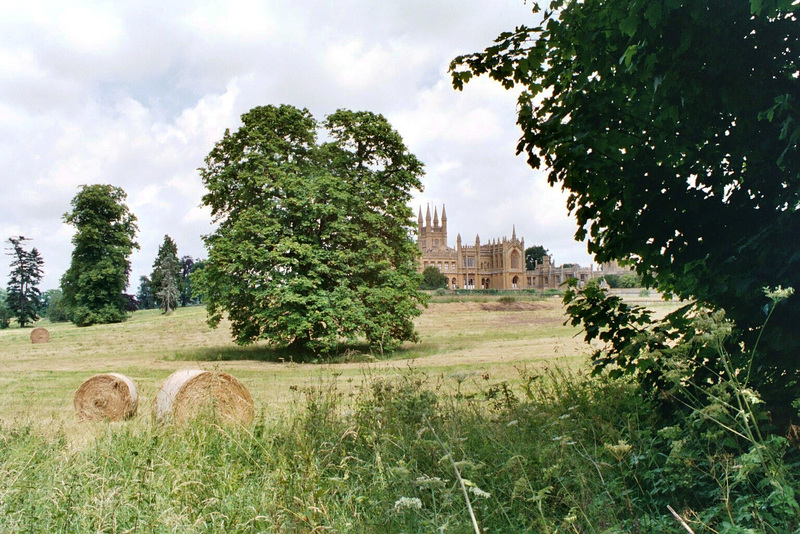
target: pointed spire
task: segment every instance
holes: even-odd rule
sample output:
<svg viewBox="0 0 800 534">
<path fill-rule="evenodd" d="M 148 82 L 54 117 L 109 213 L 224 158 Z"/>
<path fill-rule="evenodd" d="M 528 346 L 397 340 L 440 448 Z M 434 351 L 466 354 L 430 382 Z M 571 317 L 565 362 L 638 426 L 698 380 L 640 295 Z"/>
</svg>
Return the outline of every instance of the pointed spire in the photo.
<svg viewBox="0 0 800 534">
<path fill-rule="evenodd" d="M 418 221 L 418 225 L 420 229 L 422 229 L 423 223 L 423 218 L 421 209 L 421 205 L 419 209 Z"/>
<path fill-rule="evenodd" d="M 515 225 L 512 225 L 512 240 L 516 240 L 517 239 L 516 236 Z"/>
<path fill-rule="evenodd" d="M 436 207 L 434 207 L 434 214 L 433 223 L 434 227 L 439 227 L 439 222 L 438 211 Z"/>
<path fill-rule="evenodd" d="M 430 226 L 431 218 L 430 206 L 428 203 L 427 208 L 426 219 L 426 226 Z"/>
<path fill-rule="evenodd" d="M 446 225 L 447 218 L 446 214 L 445 205 L 443 204 L 442 214 L 441 219 L 443 225 Z"/>
</svg>

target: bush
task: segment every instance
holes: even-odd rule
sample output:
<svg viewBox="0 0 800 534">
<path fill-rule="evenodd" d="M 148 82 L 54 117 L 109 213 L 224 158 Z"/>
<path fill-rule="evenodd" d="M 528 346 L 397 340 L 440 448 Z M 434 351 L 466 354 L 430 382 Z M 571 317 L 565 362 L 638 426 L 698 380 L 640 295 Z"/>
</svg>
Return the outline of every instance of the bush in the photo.
<svg viewBox="0 0 800 534">
<path fill-rule="evenodd" d="M 427 290 L 432 290 L 442 288 L 447 288 L 448 284 L 448 278 L 444 274 L 440 272 L 438 268 L 434 266 L 427 266 L 423 271 L 422 275 L 423 277 L 420 289 Z"/>
<path fill-rule="evenodd" d="M 75 325 L 81 327 L 90 326 L 96 324 L 107 324 L 124 322 L 127 318 L 127 313 L 114 306 L 109 305 L 95 311 L 85 307 L 78 307 L 69 311 L 72 320 Z"/>
</svg>

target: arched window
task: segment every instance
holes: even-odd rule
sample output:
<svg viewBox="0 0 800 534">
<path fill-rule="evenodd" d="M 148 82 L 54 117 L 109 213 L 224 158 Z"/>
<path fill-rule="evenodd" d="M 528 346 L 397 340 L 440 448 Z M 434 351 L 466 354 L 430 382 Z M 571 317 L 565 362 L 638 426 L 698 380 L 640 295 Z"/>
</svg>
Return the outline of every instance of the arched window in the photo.
<svg viewBox="0 0 800 534">
<path fill-rule="evenodd" d="M 511 265 L 511 269 L 519 269 L 520 260 L 520 256 L 518 251 L 514 250 L 513 252 L 512 250 L 510 257 Z"/>
</svg>

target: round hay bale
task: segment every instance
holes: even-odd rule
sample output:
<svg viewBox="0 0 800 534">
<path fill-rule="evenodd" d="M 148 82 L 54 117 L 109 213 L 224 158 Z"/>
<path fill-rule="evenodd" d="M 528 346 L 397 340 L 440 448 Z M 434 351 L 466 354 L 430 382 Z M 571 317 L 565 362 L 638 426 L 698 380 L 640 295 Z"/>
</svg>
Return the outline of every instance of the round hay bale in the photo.
<svg viewBox="0 0 800 534">
<path fill-rule="evenodd" d="M 226 373 L 197 370 L 182 370 L 174 373 L 168 377 L 156 395 L 153 405 L 153 415 L 158 422 L 174 422 L 180 424 L 202 415 L 208 415 L 222 422 L 230 422 L 238 424 L 249 424 L 254 416 L 253 401 L 247 388 L 236 378 Z"/>
<path fill-rule="evenodd" d="M 73 401 L 75 411 L 80 419 L 95 421 L 102 420 L 118 421 L 129 418 L 136 414 L 138 406 L 138 393 L 135 385 L 131 379 L 121 374 L 114 373 L 96 375 L 83 382 L 76 392 Z"/>
<path fill-rule="evenodd" d="M 45 343 L 49 342 L 50 338 L 50 333 L 46 328 L 42 327 L 37 327 L 32 330 L 30 336 L 31 342 L 35 344 L 41 343 Z"/>
</svg>

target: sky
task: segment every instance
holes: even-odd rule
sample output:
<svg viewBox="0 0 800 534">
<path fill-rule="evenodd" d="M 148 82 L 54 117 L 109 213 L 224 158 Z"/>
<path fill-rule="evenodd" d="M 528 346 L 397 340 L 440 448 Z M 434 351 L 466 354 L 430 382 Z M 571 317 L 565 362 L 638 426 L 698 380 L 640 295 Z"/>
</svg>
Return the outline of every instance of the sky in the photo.
<svg viewBox="0 0 800 534">
<path fill-rule="evenodd" d="M 140 250 L 134 251 L 129 291 L 135 294 L 140 276 L 150 274 L 158 248 L 167 233 L 175 240 L 180 256 L 207 257 L 201 236 L 212 231 L 210 212 L 201 205 L 204 188 L 197 170 L 226 129 L 238 129 L 241 115 L 256 106 L 288 104 L 307 109 L 319 120 L 339 108 L 383 113 L 426 167 L 423 192 L 415 192 L 411 209 L 446 205 L 451 247 L 458 232 L 470 244 L 478 234 L 482 242 L 511 235 L 513 226 L 526 245 L 545 245 L 558 263 L 592 263 L 584 244 L 573 241 L 576 225 L 565 209 L 566 194 L 547 185 L 544 172 L 532 170 L 514 151 L 520 132 L 516 124 L 516 94 L 487 79 L 473 79 L 461 93 L 452 89 L 447 67 L 454 56 L 483 50 L 502 32 L 536 20 L 525 0 L 343 0 L 336 2 L 282 0 L 260 1 L 236 0 L 194 2 L 181 0 L 63 1 L 33 0 L 6 4 L 0 17 L 0 179 L 3 193 L 0 208 L 0 237 L 7 253 L 11 236 L 27 236 L 45 259 L 42 290 L 56 288 L 70 261 L 74 229 L 62 220 L 81 184 L 105 183 L 121 187 L 127 194 L 127 204 L 138 219 Z M 11 257 L 0 258 L 0 285 L 6 285 Z"/>
</svg>

